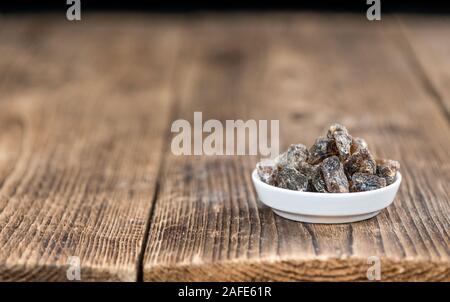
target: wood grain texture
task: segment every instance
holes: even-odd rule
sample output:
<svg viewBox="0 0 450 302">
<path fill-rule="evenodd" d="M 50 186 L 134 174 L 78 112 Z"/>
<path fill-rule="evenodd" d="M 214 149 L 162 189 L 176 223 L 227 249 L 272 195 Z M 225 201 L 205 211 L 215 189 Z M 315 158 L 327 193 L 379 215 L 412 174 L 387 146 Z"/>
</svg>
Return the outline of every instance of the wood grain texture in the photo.
<svg viewBox="0 0 450 302">
<path fill-rule="evenodd" d="M 415 15 L 410 16 L 401 14 L 398 18 L 409 44 L 413 58 L 416 62 L 417 72 L 422 75 L 424 85 L 431 95 L 443 108 L 450 122 L 450 38 L 450 21 L 448 16 L 439 16 L 431 18 Z"/>
<path fill-rule="evenodd" d="M 425 57 L 422 44 L 431 44 L 436 57 L 445 56 L 445 47 L 433 44 L 448 37 L 445 30 L 437 31 L 432 39 L 423 34 L 413 39 L 398 19 L 384 18 L 382 22 L 367 22 L 364 16 L 301 14 L 197 14 L 188 16 L 126 15 L 84 15 L 82 23 L 68 23 L 60 15 L 0 17 L 0 280 L 66 280 L 67 257 L 81 257 L 81 280 L 136 280 L 142 273 L 145 280 L 263 280 L 366 280 L 369 256 L 381 257 L 382 280 L 450 280 L 450 206 L 448 184 L 450 169 L 448 161 L 450 130 L 443 104 L 448 101 L 445 68 Z M 169 129 L 172 121 L 180 117 L 192 121 L 194 111 L 203 111 L 203 119 L 279 119 L 282 148 L 294 142 L 310 144 L 335 120 L 344 123 L 354 135 L 366 138 L 376 155 L 400 160 L 402 165 L 403 183 L 394 204 L 373 219 L 358 223 L 335 225 L 312 225 L 293 222 L 277 217 L 257 200 L 249 175 L 258 159 L 254 157 L 175 157 L 169 151 Z"/>
<path fill-rule="evenodd" d="M 0 217 L 0 281 L 17 280 L 43 281 L 66 280 L 69 256 L 78 256 L 81 261 L 81 280 L 118 280 L 135 281 L 138 274 L 141 252 L 153 196 L 170 108 L 170 82 L 177 34 L 167 26 L 159 27 L 158 21 L 136 17 L 124 18 L 118 23 L 116 17 L 96 16 L 95 21 L 87 17 L 82 24 L 73 24 L 58 16 L 43 16 L 37 17 L 11 16 L 0 19 Z"/>
<path fill-rule="evenodd" d="M 203 119 L 279 119 L 282 145 L 285 149 L 290 143 L 301 142 L 311 145 L 315 137 L 323 134 L 330 123 L 338 121 L 346 125 L 355 136 L 365 137 L 376 156 L 396 159 L 401 162 L 404 180 L 394 204 L 373 219 L 357 223 L 334 225 L 315 225 L 292 222 L 276 216 L 258 201 L 251 183 L 250 174 L 257 159 L 253 157 L 178 157 L 166 154 L 143 264 L 145 280 L 235 281 L 260 280 L 367 280 L 368 257 L 377 256 L 381 258 L 382 280 L 450 280 L 450 207 L 448 185 L 450 174 L 448 159 L 450 131 L 445 115 L 429 93 L 407 54 L 404 33 L 395 20 L 383 17 L 383 23 L 367 22 L 362 16 L 290 14 L 263 16 L 203 17 L 190 22 L 182 32 L 175 92 L 179 104 L 175 117 L 192 121 L 193 111 L 203 111 Z"/>
</svg>

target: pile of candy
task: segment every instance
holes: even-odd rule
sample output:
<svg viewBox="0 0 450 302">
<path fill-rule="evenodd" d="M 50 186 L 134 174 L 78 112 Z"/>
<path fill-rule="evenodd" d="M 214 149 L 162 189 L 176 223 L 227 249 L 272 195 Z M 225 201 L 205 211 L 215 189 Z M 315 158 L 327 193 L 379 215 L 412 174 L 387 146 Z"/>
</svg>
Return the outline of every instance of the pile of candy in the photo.
<svg viewBox="0 0 450 302">
<path fill-rule="evenodd" d="M 337 193 L 369 191 L 384 187 L 393 183 L 400 166 L 399 162 L 392 160 L 375 160 L 368 148 L 367 142 L 360 138 L 352 138 L 345 127 L 339 124 L 333 124 L 329 129 L 326 137 L 319 137 L 309 151 L 304 144 L 291 145 L 287 151 L 273 160 L 265 160 L 257 164 L 257 171 L 261 180 L 270 185 L 291 190 L 327 193 Z"/>
</svg>

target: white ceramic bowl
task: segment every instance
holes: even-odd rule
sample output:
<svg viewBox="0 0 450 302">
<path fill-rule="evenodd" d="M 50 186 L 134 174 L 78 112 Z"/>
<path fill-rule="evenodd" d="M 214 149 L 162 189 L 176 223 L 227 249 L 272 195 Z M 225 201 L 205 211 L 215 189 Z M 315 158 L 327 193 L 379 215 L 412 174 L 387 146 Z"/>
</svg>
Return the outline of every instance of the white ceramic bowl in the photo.
<svg viewBox="0 0 450 302">
<path fill-rule="evenodd" d="M 397 172 L 395 181 L 391 185 L 375 190 L 363 192 L 345 193 L 326 193 L 304 192 L 289 190 L 276 187 L 267 184 L 261 181 L 255 168 L 252 174 L 252 179 L 259 198 L 264 204 L 272 208 L 275 213 L 285 218 L 292 220 L 310 223 L 323 223 L 327 224 L 340 223 L 346 223 L 364 220 L 374 217 L 383 209 L 390 205 L 393 201 L 398 190 L 402 178 L 401 174 Z"/>
</svg>

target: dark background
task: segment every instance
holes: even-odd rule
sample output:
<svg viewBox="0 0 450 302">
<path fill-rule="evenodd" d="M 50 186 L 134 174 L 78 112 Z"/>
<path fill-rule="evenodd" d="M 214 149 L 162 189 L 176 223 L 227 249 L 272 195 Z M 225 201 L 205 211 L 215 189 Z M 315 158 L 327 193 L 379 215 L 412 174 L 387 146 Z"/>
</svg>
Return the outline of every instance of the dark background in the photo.
<svg viewBox="0 0 450 302">
<path fill-rule="evenodd" d="M 369 5 L 366 4 L 366 0 L 308 0 L 289 1 L 283 0 L 279 1 L 257 0 L 167 0 L 139 0 L 125 1 L 103 0 L 81 0 L 82 10 L 123 11 L 133 11 L 172 12 L 185 12 L 202 10 L 223 11 L 257 11 L 278 10 L 282 11 L 289 10 L 330 11 L 353 12 L 358 12 L 366 10 Z M 416 13 L 441 14 L 450 12 L 450 3 L 447 1 L 431 1 L 381 0 L 381 6 L 383 13 L 395 12 Z M 0 1 L 0 13 L 19 12 L 52 11 L 65 10 L 67 6 L 66 0 L 20 0 L 16 1 Z"/>
</svg>

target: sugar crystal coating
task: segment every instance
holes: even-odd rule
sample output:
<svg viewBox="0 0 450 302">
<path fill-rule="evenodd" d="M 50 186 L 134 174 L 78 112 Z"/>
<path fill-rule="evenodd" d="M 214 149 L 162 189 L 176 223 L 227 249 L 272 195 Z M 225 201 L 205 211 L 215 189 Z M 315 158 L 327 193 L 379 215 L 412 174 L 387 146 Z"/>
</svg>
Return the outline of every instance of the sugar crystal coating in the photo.
<svg viewBox="0 0 450 302">
<path fill-rule="evenodd" d="M 320 164 L 316 165 L 312 165 L 306 162 L 301 162 L 297 168 L 298 171 L 302 174 L 306 176 L 308 180 L 308 184 L 307 191 L 312 192 L 326 192 L 325 188 L 325 184 L 323 180 L 322 173 L 320 168 Z"/>
<path fill-rule="evenodd" d="M 276 185 L 275 182 L 275 175 L 277 167 L 276 166 L 276 162 L 273 160 L 268 159 L 257 163 L 256 167 L 258 175 L 262 181 L 268 184 L 272 185 Z"/>
<path fill-rule="evenodd" d="M 278 172 L 276 173 L 275 180 L 278 187 L 287 189 L 291 190 L 302 191 L 306 191 L 308 184 L 308 180 L 307 176 L 299 172 L 298 170 L 291 166 L 278 166 Z"/>
<path fill-rule="evenodd" d="M 348 181 L 344 172 L 344 169 L 342 164 L 337 156 L 332 156 L 325 159 L 322 163 L 321 168 L 323 176 L 326 186 L 328 192 L 333 193 L 342 193 L 349 192 L 349 186 Z"/>
<path fill-rule="evenodd" d="M 386 184 L 388 185 L 392 184 L 395 180 L 396 174 L 397 172 L 400 168 L 400 164 L 398 161 L 381 159 L 376 161 L 377 162 L 376 173 L 378 176 L 382 177 L 386 180 Z"/>
<path fill-rule="evenodd" d="M 302 144 L 291 144 L 286 153 L 286 159 L 296 167 L 297 167 L 303 162 L 307 160 L 308 156 L 308 150 L 306 146 Z"/>
<path fill-rule="evenodd" d="M 350 179 L 353 174 L 357 172 L 372 174 L 376 174 L 376 164 L 375 160 L 370 152 L 368 148 L 360 147 L 358 151 L 354 152 L 344 163 L 344 167 L 347 177 Z"/>
<path fill-rule="evenodd" d="M 358 173 L 360 172 L 353 174 L 351 183 L 352 183 L 351 187 L 351 191 L 354 192 L 360 192 L 373 190 L 381 188 L 386 186 L 386 180 L 383 178 L 376 175 L 369 174 L 365 173 Z"/>
<path fill-rule="evenodd" d="M 316 192 L 325 193 L 327 192 L 326 188 L 326 184 L 323 177 L 322 172 L 320 165 L 316 165 L 318 166 L 315 166 L 314 173 L 311 179 L 310 178 L 310 182 L 312 189 L 312 191 Z"/>
<path fill-rule="evenodd" d="M 351 154 L 352 154 L 362 149 L 363 148 L 368 149 L 368 145 L 366 141 L 364 139 L 357 137 L 356 137 L 352 139 L 351 149 L 350 150 Z"/>
<path fill-rule="evenodd" d="M 328 138 L 333 138 L 334 133 L 337 131 L 347 131 L 346 127 L 338 123 L 335 123 L 331 125 L 328 130 L 327 135 Z"/>
<path fill-rule="evenodd" d="M 314 165 L 319 163 L 324 159 L 330 156 L 339 154 L 338 153 L 338 152 L 335 145 L 334 140 L 329 138 L 323 137 L 318 137 L 312 147 L 310 148 L 309 152 L 308 163 Z"/>
<path fill-rule="evenodd" d="M 312 178 L 313 174 L 314 176 L 316 166 L 308 164 L 307 162 L 301 162 L 296 168 L 299 172 L 303 174 L 309 178 Z"/>
<path fill-rule="evenodd" d="M 336 124 L 331 125 L 328 131 L 327 136 L 329 139 L 334 139 L 334 140 L 340 159 L 344 160 L 347 159 L 350 154 L 350 151 L 352 143 L 352 137 L 348 132 L 345 126 L 336 123 Z"/>
</svg>

